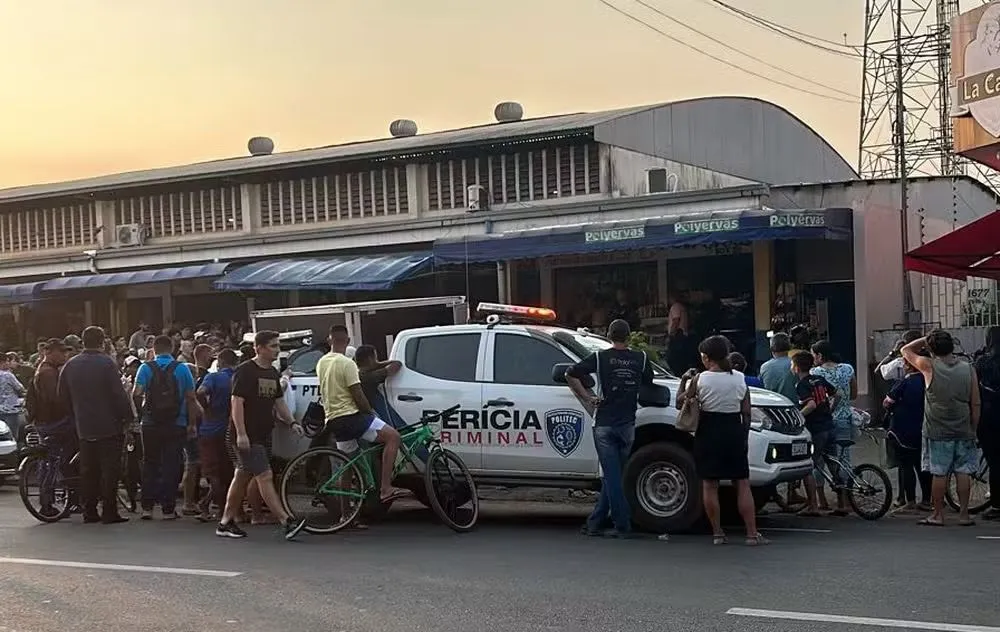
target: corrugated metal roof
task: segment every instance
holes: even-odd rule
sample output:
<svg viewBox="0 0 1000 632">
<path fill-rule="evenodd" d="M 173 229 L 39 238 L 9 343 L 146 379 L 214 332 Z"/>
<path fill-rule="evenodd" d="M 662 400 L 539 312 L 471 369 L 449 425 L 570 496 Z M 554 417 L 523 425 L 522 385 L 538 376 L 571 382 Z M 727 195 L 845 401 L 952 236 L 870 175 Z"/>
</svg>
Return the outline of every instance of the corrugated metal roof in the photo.
<svg viewBox="0 0 1000 632">
<path fill-rule="evenodd" d="M 0 202 L 10 202 L 111 190 L 138 186 L 231 175 L 253 171 L 263 171 L 323 162 L 424 152 L 444 147 L 470 145 L 563 133 L 590 128 L 615 118 L 658 107 L 658 104 L 592 113 L 580 113 L 538 118 L 506 123 L 497 123 L 399 138 L 388 138 L 279 153 L 263 156 L 250 156 L 218 160 L 187 165 L 121 173 L 64 182 L 17 187 L 0 190 Z"/>
</svg>

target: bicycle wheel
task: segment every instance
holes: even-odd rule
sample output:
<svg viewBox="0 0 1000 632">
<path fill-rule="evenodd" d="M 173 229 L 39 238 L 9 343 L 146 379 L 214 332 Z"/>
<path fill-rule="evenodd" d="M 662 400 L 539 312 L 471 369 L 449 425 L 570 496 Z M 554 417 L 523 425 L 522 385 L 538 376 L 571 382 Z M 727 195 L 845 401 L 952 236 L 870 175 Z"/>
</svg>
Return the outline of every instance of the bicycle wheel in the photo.
<svg viewBox="0 0 1000 632">
<path fill-rule="evenodd" d="M 317 447 L 306 451 L 291 460 L 284 469 L 279 480 L 278 490 L 283 507 L 290 515 L 306 520 L 305 531 L 311 534 L 328 534 L 337 532 L 350 525 L 358 518 L 369 490 L 360 468 L 344 453 L 331 447 Z M 337 490 L 331 494 L 321 491 L 325 488 Z"/>
<path fill-rule="evenodd" d="M 971 482 L 969 506 L 970 513 L 980 513 L 990 506 L 989 466 L 983 459 L 979 471 L 975 474 L 970 476 Z M 957 513 L 960 509 L 955 476 L 949 476 L 948 484 L 946 490 L 945 499 L 949 507 Z"/>
<path fill-rule="evenodd" d="M 56 461 L 46 456 L 28 456 L 20 468 L 18 487 L 21 500 L 28 512 L 39 521 L 46 523 L 57 522 L 69 516 L 72 508 L 70 490 Z"/>
<path fill-rule="evenodd" d="M 472 530 L 478 521 L 479 511 L 479 501 L 470 471 L 459 456 L 446 449 L 438 448 L 431 451 L 426 463 L 425 472 L 425 486 L 430 507 L 439 518 L 450 528 L 458 532 L 466 532 Z"/>
<path fill-rule="evenodd" d="M 888 474 L 879 467 L 871 464 L 860 464 L 853 469 L 853 476 L 847 492 L 849 503 L 857 514 L 862 518 L 868 520 L 876 520 L 884 516 L 890 508 L 893 498 L 893 488 Z"/>
</svg>

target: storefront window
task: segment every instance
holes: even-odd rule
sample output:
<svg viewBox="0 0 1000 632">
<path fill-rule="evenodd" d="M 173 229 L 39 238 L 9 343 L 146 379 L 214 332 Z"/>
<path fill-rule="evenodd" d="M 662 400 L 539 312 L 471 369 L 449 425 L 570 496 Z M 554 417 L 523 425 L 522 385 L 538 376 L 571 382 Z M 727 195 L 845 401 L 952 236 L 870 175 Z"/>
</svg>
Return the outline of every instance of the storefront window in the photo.
<svg viewBox="0 0 1000 632">
<path fill-rule="evenodd" d="M 666 307 L 657 305 L 657 266 L 655 262 L 641 262 L 611 265 L 557 268 L 553 271 L 555 307 L 561 321 L 579 327 L 586 327 L 598 331 L 606 328 L 614 312 L 619 297 L 624 297 L 632 315 L 628 320 L 634 320 L 633 325 L 640 327 L 643 319 L 656 315 Z"/>
</svg>

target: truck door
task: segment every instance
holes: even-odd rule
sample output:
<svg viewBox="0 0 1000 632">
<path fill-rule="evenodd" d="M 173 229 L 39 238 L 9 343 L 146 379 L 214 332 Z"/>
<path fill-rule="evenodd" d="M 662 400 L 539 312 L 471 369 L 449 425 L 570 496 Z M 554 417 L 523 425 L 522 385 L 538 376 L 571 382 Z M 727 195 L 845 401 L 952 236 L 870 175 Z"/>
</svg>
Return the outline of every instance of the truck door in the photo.
<svg viewBox="0 0 1000 632">
<path fill-rule="evenodd" d="M 466 330 L 405 334 L 395 347 L 395 358 L 403 362 L 402 370 L 385 383 L 387 411 L 392 418 L 385 420 L 397 426 L 413 423 L 424 417 L 459 404 L 460 410 L 435 424 L 443 444 L 459 455 L 472 471 L 481 470 L 483 461 L 481 433 L 479 429 L 482 413 L 482 384 L 483 364 L 480 360 L 485 352 L 485 338 L 480 330 Z"/>
<path fill-rule="evenodd" d="M 546 337 L 521 330 L 495 330 L 488 331 L 486 378 L 483 391 L 484 409 L 489 427 L 488 436 L 484 436 L 484 468 L 491 473 L 515 472 L 542 477 L 573 478 L 592 478 L 598 473 L 598 462 L 591 431 L 593 425 L 590 417 L 568 386 L 552 382 L 552 366 L 560 363 L 575 362 L 564 350 Z"/>
</svg>

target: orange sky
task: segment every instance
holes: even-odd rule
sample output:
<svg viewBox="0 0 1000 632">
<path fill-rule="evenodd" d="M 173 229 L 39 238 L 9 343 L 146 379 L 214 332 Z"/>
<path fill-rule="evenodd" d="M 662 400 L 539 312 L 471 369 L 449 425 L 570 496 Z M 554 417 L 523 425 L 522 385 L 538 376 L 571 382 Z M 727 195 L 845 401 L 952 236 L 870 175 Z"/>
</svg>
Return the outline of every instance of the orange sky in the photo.
<svg viewBox="0 0 1000 632">
<path fill-rule="evenodd" d="M 384 136 L 392 118 L 413 118 L 422 132 L 490 121 L 495 102 L 520 100 L 527 116 L 610 108 L 710 95 L 754 95 L 783 105 L 820 131 L 852 164 L 856 162 L 859 106 L 817 97 L 770 84 L 693 53 L 611 11 L 596 0 L 136 0 L 37 0 L 0 3 L 0 70 L 4 92 L 0 105 L 0 186 L 27 184 L 244 154 L 250 135 L 270 135 L 283 150 Z M 644 0 L 651 5 L 764 60 L 843 91 L 859 92 L 860 62 L 822 52 L 752 26 L 713 7 L 708 0 Z M 832 40 L 861 40 L 864 0 L 730 0 L 731 4 Z M 608 0 L 661 29 L 710 52 L 787 83 L 817 88 L 713 44 L 630 0 Z"/>
</svg>

